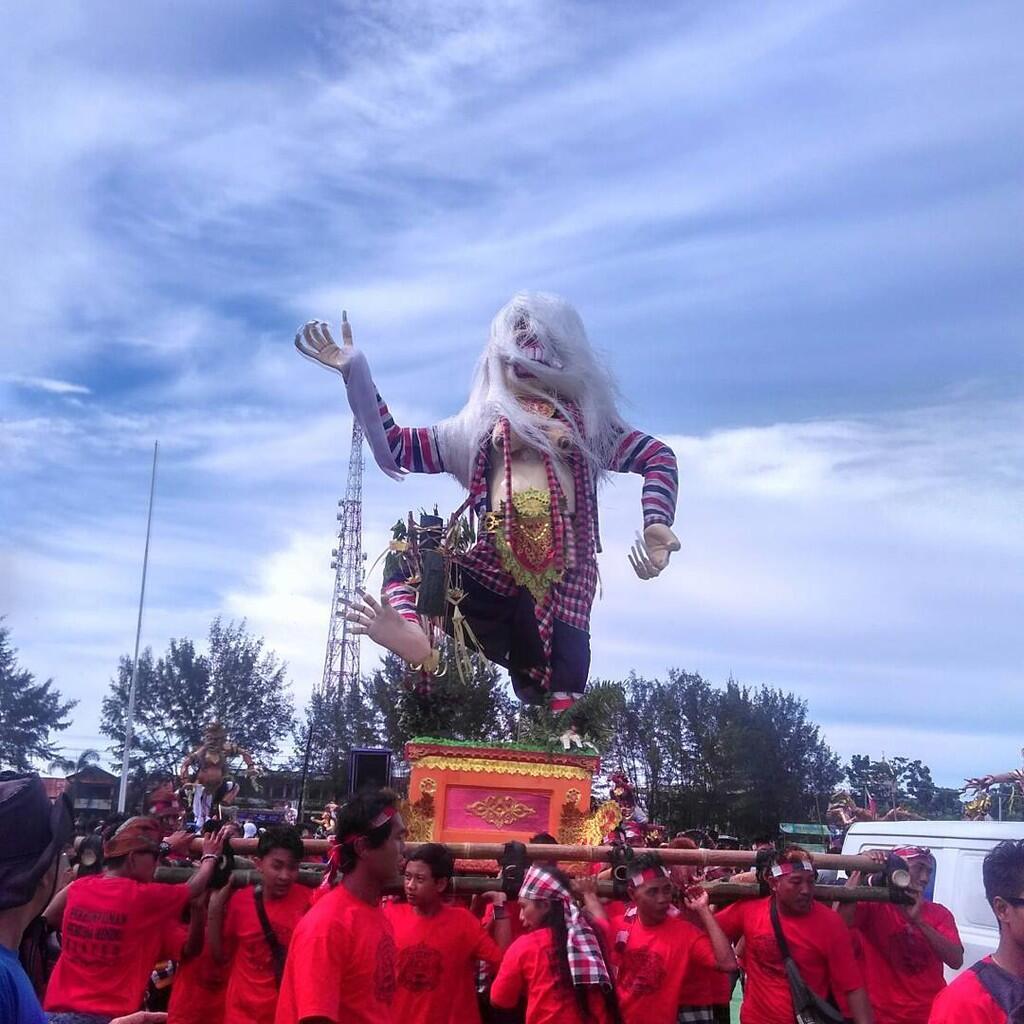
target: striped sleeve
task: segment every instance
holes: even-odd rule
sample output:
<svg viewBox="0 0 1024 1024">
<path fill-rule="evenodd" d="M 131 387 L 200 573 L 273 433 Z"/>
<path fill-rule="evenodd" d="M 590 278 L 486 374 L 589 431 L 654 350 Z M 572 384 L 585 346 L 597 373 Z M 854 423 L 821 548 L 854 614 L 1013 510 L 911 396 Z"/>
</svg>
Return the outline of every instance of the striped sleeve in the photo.
<svg viewBox="0 0 1024 1024">
<path fill-rule="evenodd" d="M 616 472 L 633 472 L 643 476 L 642 507 L 645 527 L 657 523 L 671 526 L 674 520 L 678 486 L 677 460 L 673 451 L 661 441 L 640 431 L 625 431 L 607 469 Z"/>
<path fill-rule="evenodd" d="M 441 457 L 435 427 L 410 428 L 401 427 L 396 424 L 386 404 L 378 392 L 376 397 L 380 416 L 390 450 L 397 466 L 409 472 L 433 474 L 440 473 L 445 471 Z"/>
</svg>

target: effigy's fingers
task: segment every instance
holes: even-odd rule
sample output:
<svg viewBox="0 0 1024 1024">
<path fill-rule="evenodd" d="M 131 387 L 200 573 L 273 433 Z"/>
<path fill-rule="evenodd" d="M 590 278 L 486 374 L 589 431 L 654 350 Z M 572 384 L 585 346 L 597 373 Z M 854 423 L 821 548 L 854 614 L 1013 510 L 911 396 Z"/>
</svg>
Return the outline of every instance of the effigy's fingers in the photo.
<svg viewBox="0 0 1024 1024">
<path fill-rule="evenodd" d="M 324 347 L 336 345 L 327 323 L 322 321 L 316 321 L 318 333 L 323 343 Z"/>
<path fill-rule="evenodd" d="M 635 552 L 631 549 L 627 557 L 636 575 L 642 580 L 650 578 Z"/>
<path fill-rule="evenodd" d="M 655 577 L 660 574 L 660 569 L 652 560 L 646 544 L 638 533 L 635 542 L 633 546 L 632 551 L 637 563 L 643 571 L 642 575 L 638 572 L 642 579 L 650 579 Z"/>
<path fill-rule="evenodd" d="M 296 348 L 301 354 L 310 358 L 317 358 L 319 349 L 315 348 L 310 338 L 308 329 L 310 325 L 306 324 L 296 332 L 294 343 Z"/>
<path fill-rule="evenodd" d="M 350 622 L 354 622 L 366 625 L 372 624 L 377 614 L 370 606 L 360 603 L 353 602 L 342 597 L 339 602 L 346 608 L 345 619 Z"/>
</svg>

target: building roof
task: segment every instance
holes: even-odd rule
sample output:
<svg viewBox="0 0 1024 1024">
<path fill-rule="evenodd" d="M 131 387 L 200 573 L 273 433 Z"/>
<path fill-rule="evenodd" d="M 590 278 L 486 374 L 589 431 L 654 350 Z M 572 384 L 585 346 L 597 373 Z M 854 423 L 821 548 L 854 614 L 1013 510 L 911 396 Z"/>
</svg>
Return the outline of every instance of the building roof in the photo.
<svg viewBox="0 0 1024 1024">
<path fill-rule="evenodd" d="M 47 797 L 52 801 L 55 800 L 67 790 L 67 781 L 65 778 L 53 777 L 41 777 L 41 781 L 44 785 Z"/>
<path fill-rule="evenodd" d="M 118 777 L 94 765 L 88 765 L 80 771 L 67 776 L 67 781 L 94 782 L 98 782 L 117 783 Z"/>
</svg>

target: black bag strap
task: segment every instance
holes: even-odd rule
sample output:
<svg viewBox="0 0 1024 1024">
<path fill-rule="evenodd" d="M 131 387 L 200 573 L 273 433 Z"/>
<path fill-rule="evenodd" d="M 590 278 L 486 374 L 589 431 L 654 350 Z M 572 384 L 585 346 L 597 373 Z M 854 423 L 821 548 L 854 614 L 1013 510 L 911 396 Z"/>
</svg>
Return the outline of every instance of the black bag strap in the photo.
<svg viewBox="0 0 1024 1024">
<path fill-rule="evenodd" d="M 256 885 L 253 890 L 253 896 L 256 910 L 263 932 L 264 937 L 269 947 L 273 961 L 276 987 L 280 989 L 283 977 L 286 955 L 285 947 L 281 943 L 269 920 L 265 907 L 263 889 L 262 885 Z"/>
<path fill-rule="evenodd" d="M 776 939 L 782 955 L 793 1002 L 795 1016 L 800 1020 L 808 1020 L 809 1013 L 827 1024 L 841 1024 L 846 1019 L 831 1003 L 820 997 L 806 984 L 792 955 L 782 929 L 775 897 L 770 898 L 770 917 Z"/>
<path fill-rule="evenodd" d="M 990 960 L 976 962 L 971 968 L 982 985 L 1001 1009 L 1006 1013 L 1010 1024 L 1024 1024 L 1024 983 Z"/>
</svg>

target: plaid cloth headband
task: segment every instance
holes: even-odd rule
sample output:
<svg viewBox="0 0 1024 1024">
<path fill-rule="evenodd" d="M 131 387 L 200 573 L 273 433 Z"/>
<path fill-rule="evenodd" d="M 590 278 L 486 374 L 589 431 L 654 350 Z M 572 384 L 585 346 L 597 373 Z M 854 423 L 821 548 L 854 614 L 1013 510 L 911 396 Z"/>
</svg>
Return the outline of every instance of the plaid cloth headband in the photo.
<svg viewBox="0 0 1024 1024">
<path fill-rule="evenodd" d="M 562 904 L 567 933 L 567 949 L 570 971 L 575 985 L 593 985 L 610 986 L 611 980 L 597 937 L 591 925 L 580 913 L 569 890 L 559 880 L 537 865 L 532 865 L 526 873 L 519 895 L 519 900 L 555 901 Z"/>
<path fill-rule="evenodd" d="M 779 877 L 799 871 L 813 872 L 814 868 L 809 860 L 800 860 L 798 861 L 786 861 L 773 865 L 771 869 L 771 875 L 774 877 Z"/>
</svg>

